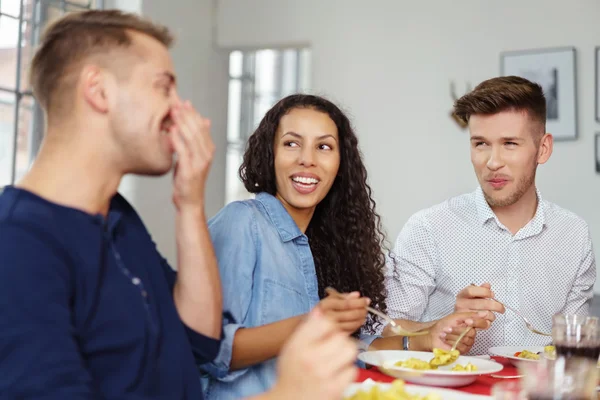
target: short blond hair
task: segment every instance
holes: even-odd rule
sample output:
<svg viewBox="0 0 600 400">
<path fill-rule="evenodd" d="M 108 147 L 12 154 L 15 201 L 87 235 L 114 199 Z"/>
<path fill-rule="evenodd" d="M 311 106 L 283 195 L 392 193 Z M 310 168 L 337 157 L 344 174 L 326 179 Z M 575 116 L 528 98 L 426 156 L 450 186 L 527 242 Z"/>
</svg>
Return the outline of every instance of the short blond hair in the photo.
<svg viewBox="0 0 600 400">
<path fill-rule="evenodd" d="M 152 37 L 169 48 L 173 42 L 173 37 L 167 28 L 133 14 L 123 12 L 119 10 L 90 10 L 82 12 L 70 13 L 56 21 L 47 28 L 42 38 L 41 43 L 32 60 L 29 79 L 35 98 L 46 112 L 63 109 L 66 104 L 65 93 L 74 87 L 75 81 L 69 78 L 85 58 L 99 54 L 105 54 L 116 48 L 128 48 L 132 42 L 132 38 L 128 31 L 135 31 Z"/>
</svg>

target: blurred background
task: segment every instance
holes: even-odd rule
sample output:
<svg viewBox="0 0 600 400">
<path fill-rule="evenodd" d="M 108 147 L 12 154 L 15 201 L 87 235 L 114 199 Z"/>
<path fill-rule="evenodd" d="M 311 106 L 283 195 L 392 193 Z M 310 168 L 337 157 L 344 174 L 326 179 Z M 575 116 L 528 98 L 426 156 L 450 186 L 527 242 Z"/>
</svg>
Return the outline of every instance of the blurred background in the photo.
<svg viewBox="0 0 600 400">
<path fill-rule="evenodd" d="M 411 214 L 455 195 L 474 190 L 477 183 L 469 158 L 468 134 L 450 115 L 454 100 L 483 80 L 502 74 L 503 54 L 516 51 L 536 56 L 553 74 L 562 130 L 550 161 L 538 169 L 538 186 L 545 198 L 580 215 L 590 226 L 597 254 L 600 247 L 600 180 L 596 132 L 600 132 L 596 46 L 600 45 L 600 2 L 593 0 L 539 0 L 491 2 L 476 0 L 367 1 L 357 0 L 104 0 L 0 0 L 0 186 L 13 183 L 27 170 L 38 149 L 43 131 L 43 116 L 32 97 L 26 79 L 27 68 L 43 27 L 63 13 L 94 7 L 115 8 L 136 12 L 170 27 L 178 38 L 172 52 L 177 70 L 180 93 L 212 120 L 212 134 L 218 149 L 210 174 L 207 205 L 209 217 L 230 201 L 248 197 L 236 174 L 246 140 L 269 107 L 283 96 L 299 91 L 324 95 L 348 112 L 357 131 L 377 205 L 391 244 Z M 174 213 L 171 204 L 171 177 L 158 178 L 126 177 L 120 189 L 139 211 L 164 255 L 175 265 Z M 552 67 L 551 54 L 567 51 L 566 66 Z"/>
</svg>

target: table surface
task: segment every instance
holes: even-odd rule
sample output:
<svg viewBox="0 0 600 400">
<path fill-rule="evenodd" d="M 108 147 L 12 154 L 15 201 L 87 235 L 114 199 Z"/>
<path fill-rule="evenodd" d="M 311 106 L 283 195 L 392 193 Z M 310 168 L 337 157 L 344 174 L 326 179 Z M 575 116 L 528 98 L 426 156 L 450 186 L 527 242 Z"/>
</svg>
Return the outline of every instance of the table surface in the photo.
<svg viewBox="0 0 600 400">
<path fill-rule="evenodd" d="M 480 376 L 475 382 L 467 386 L 455 388 L 448 388 L 468 393 L 482 395 L 491 395 L 492 388 L 496 383 L 513 380 L 513 379 L 494 378 L 490 376 Z M 362 382 L 369 378 L 378 382 L 392 382 L 395 378 L 391 377 L 380 372 L 375 368 L 369 369 L 360 369 L 356 382 Z M 501 363 L 505 369 L 493 375 L 506 376 L 514 376 L 518 374 L 517 369 L 505 359 L 501 358 L 491 358 L 495 361 Z"/>
</svg>

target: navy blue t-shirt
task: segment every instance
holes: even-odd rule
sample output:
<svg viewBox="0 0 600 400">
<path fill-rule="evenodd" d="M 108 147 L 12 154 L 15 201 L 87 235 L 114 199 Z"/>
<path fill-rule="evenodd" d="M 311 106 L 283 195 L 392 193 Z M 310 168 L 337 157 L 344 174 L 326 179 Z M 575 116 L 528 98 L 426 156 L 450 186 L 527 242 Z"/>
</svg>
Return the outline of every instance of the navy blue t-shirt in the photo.
<svg viewBox="0 0 600 400">
<path fill-rule="evenodd" d="M 203 399 L 196 365 L 214 360 L 221 342 L 201 335 L 186 327 L 179 318 L 172 296 L 175 273 L 161 256 L 138 215 L 121 195 L 113 197 L 107 218 L 51 203 L 27 191 L 9 186 L 0 195 L 0 398 L 77 399 Z"/>
</svg>

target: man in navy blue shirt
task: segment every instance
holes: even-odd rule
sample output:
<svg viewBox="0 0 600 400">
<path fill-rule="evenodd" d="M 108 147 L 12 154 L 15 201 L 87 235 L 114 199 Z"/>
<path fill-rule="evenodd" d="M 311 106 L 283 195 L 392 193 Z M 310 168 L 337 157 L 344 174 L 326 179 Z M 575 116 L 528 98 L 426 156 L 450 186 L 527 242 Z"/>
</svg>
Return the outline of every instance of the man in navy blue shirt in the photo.
<svg viewBox="0 0 600 400">
<path fill-rule="evenodd" d="M 174 69 L 168 50 L 172 39 L 166 29 L 118 11 L 95 11 L 67 16 L 48 29 L 32 62 L 30 82 L 37 100 L 46 112 L 47 130 L 36 162 L 18 184 L 4 189 L 0 201 L 0 395 L 15 398 L 141 398 L 198 399 L 202 397 L 194 364 L 212 360 L 219 350 L 222 317 L 221 286 L 204 213 L 205 183 L 214 150 L 209 131 L 210 123 L 177 95 Z M 161 175 L 171 171 L 174 151 L 178 158 L 173 180 L 178 256 L 177 275 L 157 251 L 138 214 L 116 191 L 124 174 Z"/>
<path fill-rule="evenodd" d="M 0 399 L 202 399 L 202 393 L 196 365 L 213 360 L 219 349 L 222 319 L 221 285 L 204 212 L 205 183 L 214 150 L 209 131 L 210 123 L 177 95 L 174 70 L 168 50 L 172 40 L 168 30 L 132 15 L 110 10 L 75 13 L 63 18 L 48 29 L 32 62 L 30 84 L 47 117 L 47 129 L 40 152 L 30 170 L 17 185 L 1 189 L 0 200 Z M 316 309 L 287 343 L 280 358 L 280 380 L 272 390 L 254 400 L 339 398 L 345 386 L 355 377 L 356 346 Z M 177 153 L 173 181 L 173 199 L 176 209 L 178 265 L 177 275 L 158 252 L 150 236 L 133 207 L 116 192 L 124 174 L 164 175 L 173 168 L 173 153 Z"/>
</svg>

